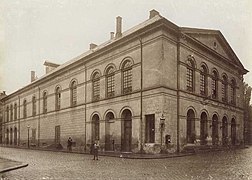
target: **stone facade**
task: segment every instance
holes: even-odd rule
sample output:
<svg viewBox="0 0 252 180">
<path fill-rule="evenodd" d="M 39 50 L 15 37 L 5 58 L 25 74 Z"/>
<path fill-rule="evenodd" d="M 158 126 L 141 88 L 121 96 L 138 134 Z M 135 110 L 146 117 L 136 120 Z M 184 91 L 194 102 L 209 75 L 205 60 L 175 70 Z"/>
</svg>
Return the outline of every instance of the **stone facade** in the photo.
<svg viewBox="0 0 252 180">
<path fill-rule="evenodd" d="M 116 37 L 112 36 L 110 40 L 99 46 L 92 44 L 89 51 L 59 66 L 49 62 L 44 63 L 48 66 L 55 65 L 51 70 L 47 66 L 47 74 L 40 78 L 34 80 L 27 86 L 3 98 L 4 110 L 4 122 L 2 128 L 3 143 L 14 146 L 27 146 L 29 135 L 29 146 L 49 147 L 61 145 L 65 149 L 69 135 L 74 141 L 74 149 L 80 151 L 87 151 L 94 140 L 99 140 L 101 151 L 122 151 L 156 153 L 182 151 L 188 144 L 213 145 L 235 145 L 243 142 L 243 115 L 242 90 L 243 76 L 247 71 L 242 65 L 222 35 L 219 31 L 188 28 L 179 27 L 161 16 L 156 10 L 152 10 L 149 19 L 124 33 L 116 32 Z M 216 87 L 216 97 L 213 96 L 213 71 L 217 72 Z M 203 77 L 202 70 L 203 65 L 206 71 Z M 118 22 L 116 26 L 121 26 L 121 20 Z M 227 94 L 223 100 L 224 92 Z M 116 30 L 121 31 L 120 27 Z M 222 77 L 226 78 L 226 82 Z"/>
</svg>

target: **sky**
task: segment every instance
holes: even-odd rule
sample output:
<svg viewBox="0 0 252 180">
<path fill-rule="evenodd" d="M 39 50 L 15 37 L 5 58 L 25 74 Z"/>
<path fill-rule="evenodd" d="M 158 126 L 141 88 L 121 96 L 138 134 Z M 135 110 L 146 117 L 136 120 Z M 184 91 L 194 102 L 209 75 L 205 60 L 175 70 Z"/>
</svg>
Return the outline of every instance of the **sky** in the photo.
<svg viewBox="0 0 252 180">
<path fill-rule="evenodd" d="M 115 31 L 115 20 L 117 16 L 122 16 L 122 30 L 125 31 L 134 26 L 148 19 L 150 10 L 155 9 L 164 17 L 179 26 L 187 27 L 213 29 L 220 30 L 246 69 L 250 71 L 244 78 L 245 82 L 252 86 L 252 1 L 250 0 L 176 0 L 85 0 L 0 0 L 0 91 L 5 91 L 8 95 L 30 83 L 30 72 L 35 71 L 38 78 L 45 74 L 45 68 L 43 64 L 46 60 L 56 63 L 61 64 L 66 62 L 88 50 L 90 42 L 98 45 L 110 39 L 110 32 Z"/>
</svg>

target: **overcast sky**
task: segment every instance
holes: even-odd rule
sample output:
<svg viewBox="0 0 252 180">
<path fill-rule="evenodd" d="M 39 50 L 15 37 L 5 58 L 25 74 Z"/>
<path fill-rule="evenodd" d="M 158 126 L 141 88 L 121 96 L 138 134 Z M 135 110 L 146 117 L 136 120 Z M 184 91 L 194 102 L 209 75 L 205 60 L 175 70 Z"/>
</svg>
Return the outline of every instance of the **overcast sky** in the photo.
<svg viewBox="0 0 252 180">
<path fill-rule="evenodd" d="M 75 57 L 88 50 L 90 43 L 100 44 L 109 39 L 111 31 L 115 31 L 115 18 L 120 15 L 123 19 L 123 32 L 149 18 L 149 10 L 156 9 L 163 16 L 179 26 L 201 28 L 216 29 L 221 31 L 247 70 L 252 71 L 252 1 L 250 0 L 180 0 L 80 0 L 0 0 L 0 91 L 4 90 L 9 94 L 29 84 L 30 82 L 30 71 L 34 70 L 39 78 L 46 72 L 42 63 L 46 60 L 61 64 Z M 245 77 L 245 81 L 252 86 L 252 76 L 250 71 Z"/>
</svg>

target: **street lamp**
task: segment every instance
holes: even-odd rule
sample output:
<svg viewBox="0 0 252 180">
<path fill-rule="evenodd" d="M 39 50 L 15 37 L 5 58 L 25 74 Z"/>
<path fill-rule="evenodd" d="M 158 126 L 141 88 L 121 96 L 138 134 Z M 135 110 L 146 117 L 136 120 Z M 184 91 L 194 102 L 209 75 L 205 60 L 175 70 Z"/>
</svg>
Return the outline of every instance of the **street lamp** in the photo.
<svg viewBox="0 0 252 180">
<path fill-rule="evenodd" d="M 163 131 L 165 127 L 165 119 L 163 115 L 163 113 L 160 119 L 160 123 L 161 137 L 161 145 L 162 147 L 163 139 Z"/>
<path fill-rule="evenodd" d="M 28 148 L 30 148 L 29 139 L 29 131 L 30 127 L 31 126 L 27 125 L 28 135 Z"/>
</svg>

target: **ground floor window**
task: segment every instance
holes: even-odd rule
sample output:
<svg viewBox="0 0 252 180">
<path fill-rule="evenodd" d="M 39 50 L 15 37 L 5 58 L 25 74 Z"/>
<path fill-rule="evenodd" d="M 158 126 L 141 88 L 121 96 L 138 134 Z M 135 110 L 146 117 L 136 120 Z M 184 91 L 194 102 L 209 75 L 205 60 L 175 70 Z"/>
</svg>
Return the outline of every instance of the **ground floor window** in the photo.
<svg viewBox="0 0 252 180">
<path fill-rule="evenodd" d="M 149 114 L 151 115 L 146 115 L 145 118 L 146 119 L 145 126 L 145 142 L 148 143 L 154 143 L 155 141 L 155 115 L 153 114 Z"/>
</svg>

